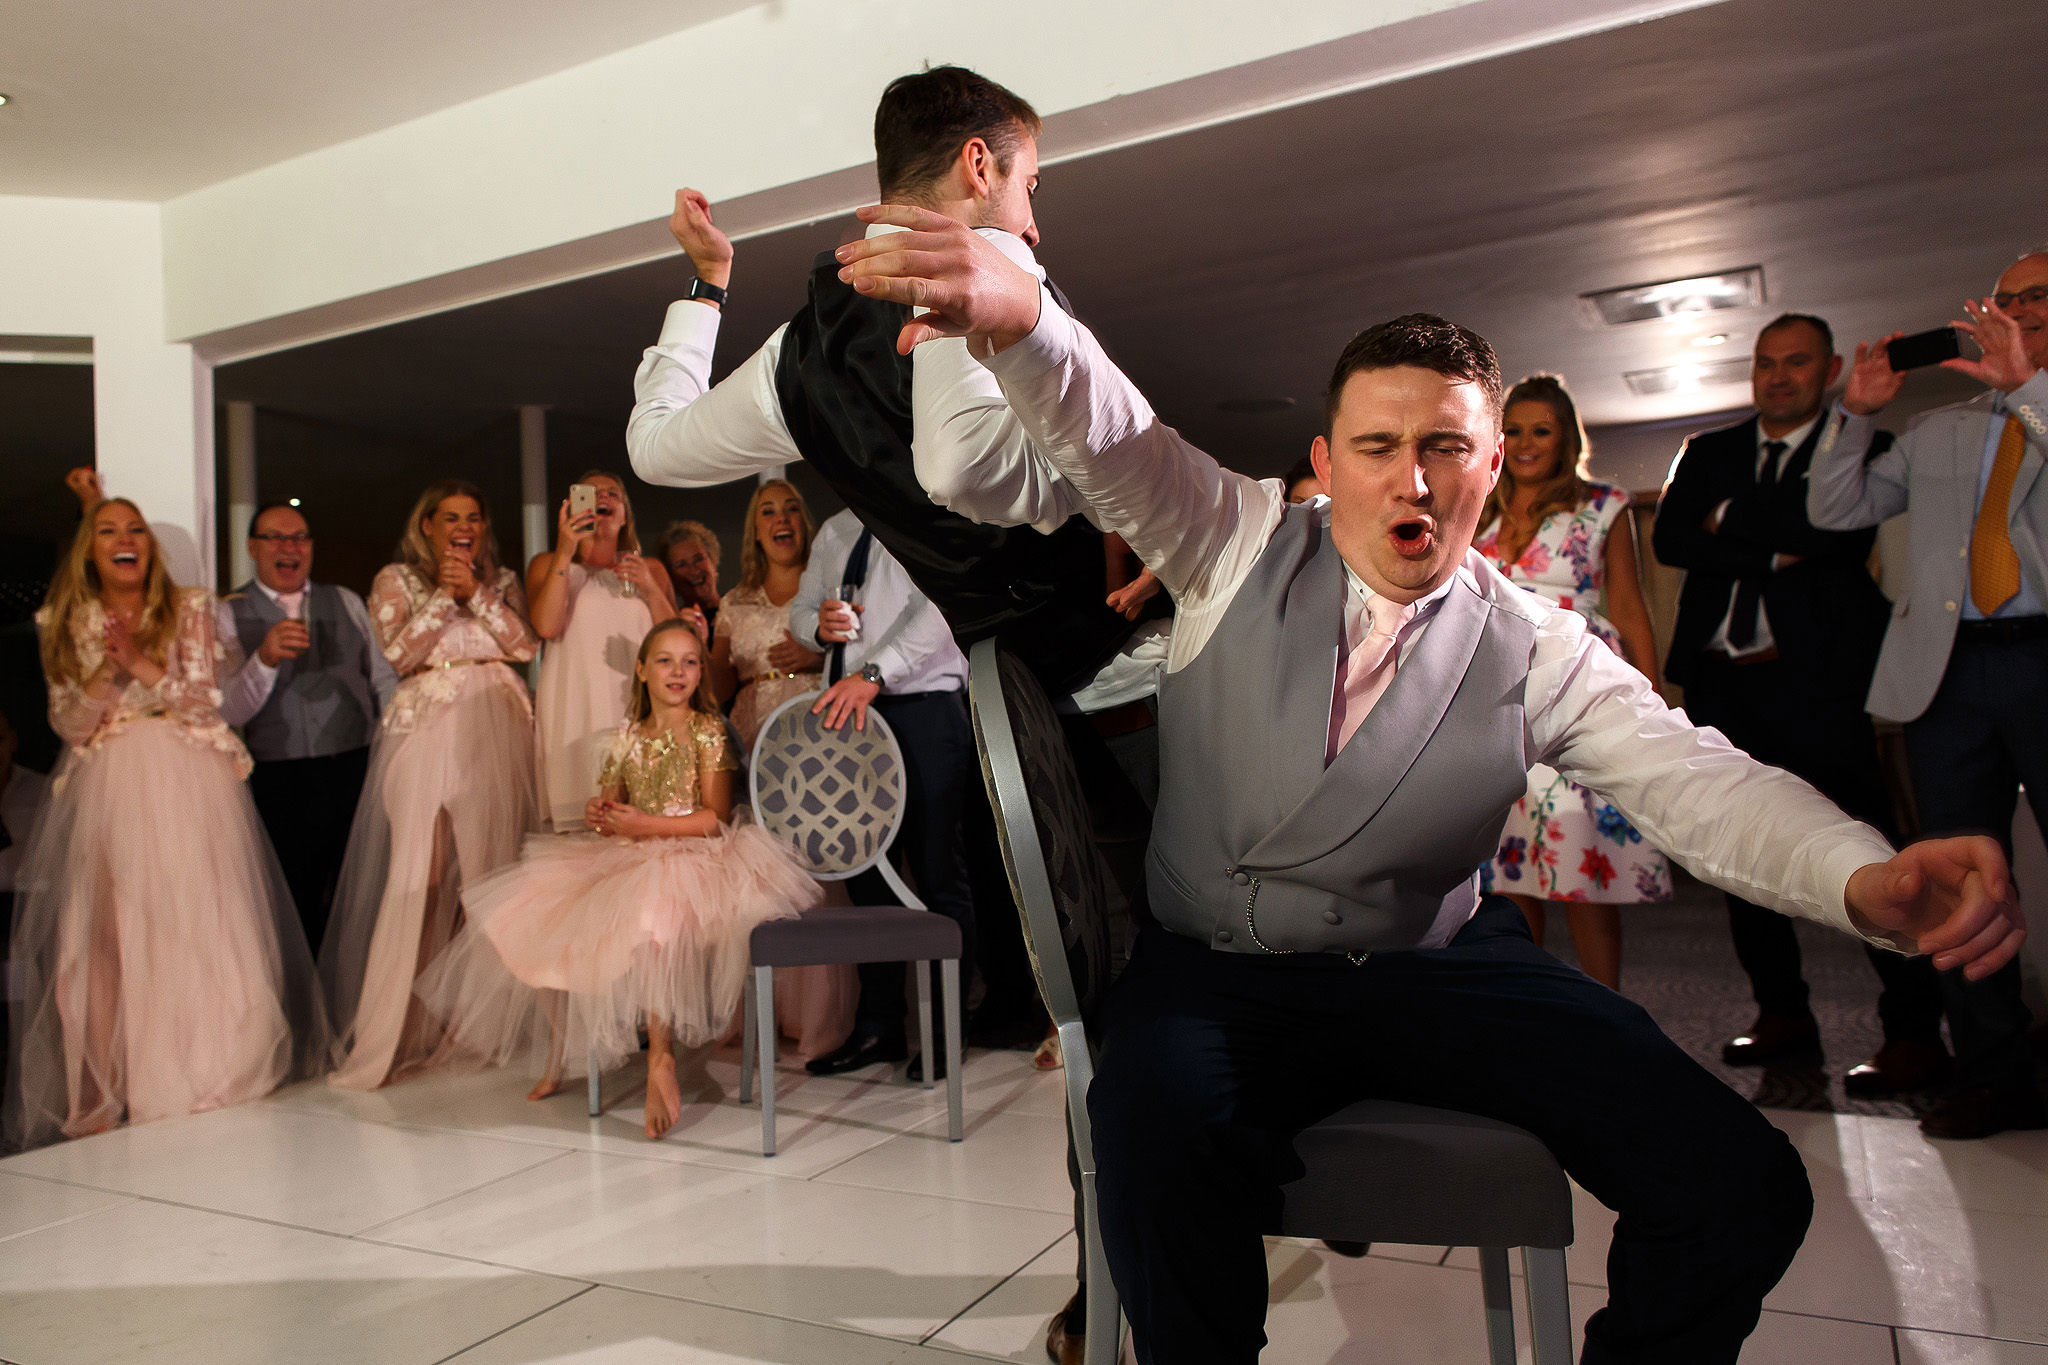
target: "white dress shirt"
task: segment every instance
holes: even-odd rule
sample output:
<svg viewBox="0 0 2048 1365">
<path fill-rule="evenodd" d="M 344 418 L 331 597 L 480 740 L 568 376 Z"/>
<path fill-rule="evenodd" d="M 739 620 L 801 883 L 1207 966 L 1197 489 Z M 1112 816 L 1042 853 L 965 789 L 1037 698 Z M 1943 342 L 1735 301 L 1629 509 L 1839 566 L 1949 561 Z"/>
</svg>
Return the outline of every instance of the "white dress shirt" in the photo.
<svg viewBox="0 0 2048 1365">
<path fill-rule="evenodd" d="M 263 661 L 259 651 L 251 651 L 246 660 L 222 684 L 221 714 L 230 726 L 244 726 L 268 701 L 279 670 Z M 380 707 L 387 705 L 400 679 L 378 645 L 363 599 L 347 588 L 337 588 L 347 617 L 367 642 L 371 687 Z M 223 600 L 217 604 L 217 634 L 235 656 L 240 653 L 239 637 L 231 604 Z M 257 578 L 253 585 L 291 618 L 304 620 L 304 598 L 311 585 L 301 589 L 291 602 Z"/>
<path fill-rule="evenodd" d="M 853 598 L 862 607 L 858 638 L 845 644 L 843 676 L 855 676 L 867 663 L 874 663 L 882 675 L 882 696 L 959 690 L 967 684 L 967 663 L 941 613 L 912 582 L 907 573 L 878 540 L 870 543 L 865 580 Z M 847 562 L 864 528 L 854 513 L 847 509 L 828 519 L 817 531 L 800 585 L 789 607 L 790 633 L 807 647 L 827 651 L 833 646 L 817 638 L 822 601 L 839 598 Z"/>
<path fill-rule="evenodd" d="M 1894 852 L 1874 829 L 1848 818 L 1801 779 L 1757 762 L 1664 704 L 1645 677 L 1588 633 L 1584 617 L 1530 594 L 1527 601 L 1540 620 L 1524 695 L 1528 756 L 1607 796 L 1644 835 L 1695 875 L 1754 902 L 1855 933 L 1843 896 L 1851 873 Z M 1045 458 L 1088 504 L 1096 524 L 1121 534 L 1174 595 L 1180 612 L 1170 651 L 1169 672 L 1184 667 L 1204 649 L 1284 514 L 1286 492 L 1278 480 L 1257 481 L 1223 468 L 1162 423 L 1085 328 L 1071 320 L 1042 290 L 1040 323 L 1027 339 L 985 360 Z M 1412 654 L 1437 612 L 1427 607 L 1403 631 L 1398 659 Z M 1468 551 L 1461 575 L 1486 573 L 1484 558 Z M 1346 612 L 1349 637 L 1362 613 Z"/>
<path fill-rule="evenodd" d="M 784 421 L 775 380 L 786 324 L 716 386 L 708 383 L 721 310 L 703 301 L 682 300 L 670 304 L 657 344 L 647 350 L 633 380 L 636 400 L 625 434 L 634 473 L 649 483 L 694 489 L 753 477 L 803 458 Z M 1047 461 L 1037 457 L 992 375 L 971 357 L 964 340 L 944 339 L 918 346 L 912 355 L 913 459 L 919 481 L 934 503 L 978 523 L 1028 525 L 1048 534 L 1086 507 Z M 1164 648 L 1164 626 L 1139 630 L 1072 701 L 1083 711 L 1095 711 L 1151 694 Z M 1011 234 L 987 227 L 979 230 L 1015 261 L 1045 279 L 1027 245 Z M 873 224 L 869 236 L 903 230 Z"/>
</svg>

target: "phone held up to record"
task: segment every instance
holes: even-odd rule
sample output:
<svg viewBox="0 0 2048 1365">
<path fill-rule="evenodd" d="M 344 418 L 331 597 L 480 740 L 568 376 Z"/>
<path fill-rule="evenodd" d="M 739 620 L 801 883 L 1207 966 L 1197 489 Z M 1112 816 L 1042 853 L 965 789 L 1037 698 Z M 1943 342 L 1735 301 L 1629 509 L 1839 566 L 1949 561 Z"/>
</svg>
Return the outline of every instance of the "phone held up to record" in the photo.
<svg viewBox="0 0 2048 1365">
<path fill-rule="evenodd" d="M 584 483 L 575 483 L 570 486 L 568 502 L 570 520 L 573 522 L 592 515 L 596 509 L 597 490 L 595 485 Z"/>
<path fill-rule="evenodd" d="M 1954 327 L 1944 326 L 1896 338 L 1887 345 L 1887 354 L 1891 369 L 1896 372 L 1938 364 L 1961 355 L 1959 335 Z"/>
</svg>

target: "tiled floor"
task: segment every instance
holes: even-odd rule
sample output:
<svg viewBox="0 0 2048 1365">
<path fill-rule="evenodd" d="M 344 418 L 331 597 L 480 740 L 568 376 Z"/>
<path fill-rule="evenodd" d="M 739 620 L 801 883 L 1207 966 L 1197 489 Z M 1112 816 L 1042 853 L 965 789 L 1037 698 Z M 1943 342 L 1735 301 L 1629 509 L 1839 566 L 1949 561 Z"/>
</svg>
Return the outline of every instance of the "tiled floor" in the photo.
<svg viewBox="0 0 2048 1365">
<path fill-rule="evenodd" d="M 930 1365 L 973 1358 L 1041 1362 L 1043 1323 L 1071 1291 L 1074 1244 L 1063 1164 L 1060 1077 L 1032 1072 L 1021 1052 L 969 1057 L 967 1141 L 946 1143 L 943 1096 L 891 1081 L 783 1075 L 779 1156 L 758 1155 L 758 1110 L 707 1097 L 663 1143 L 644 1141 L 633 1075 L 613 1076 L 604 1118 L 587 1120 L 580 1091 L 530 1105 L 522 1078 L 501 1073 L 420 1081 L 366 1097 L 312 1083 L 238 1109 L 124 1130 L 0 1161 L 0 1358 L 13 1362 L 439 1362 L 776 1362 L 780 1365 Z M 1813 1231 L 1743 1358 L 1764 1365 L 2048 1365 L 2048 1134 L 2010 1134 L 1982 1144 L 1927 1144 L 1907 1120 L 1783 1111 L 1772 1115 L 1805 1153 L 1818 1204 Z M 1464 1362 L 1484 1359 L 1476 1262 L 1467 1250 L 1382 1246 L 1362 1262 L 1337 1259 L 1311 1243 L 1273 1244 L 1269 1362 Z M 1602 1302 L 1610 1216 L 1582 1194 L 1570 1267 L 1579 1322 Z M 729 1092 L 737 1073 L 729 1055 L 709 1069 Z"/>
</svg>

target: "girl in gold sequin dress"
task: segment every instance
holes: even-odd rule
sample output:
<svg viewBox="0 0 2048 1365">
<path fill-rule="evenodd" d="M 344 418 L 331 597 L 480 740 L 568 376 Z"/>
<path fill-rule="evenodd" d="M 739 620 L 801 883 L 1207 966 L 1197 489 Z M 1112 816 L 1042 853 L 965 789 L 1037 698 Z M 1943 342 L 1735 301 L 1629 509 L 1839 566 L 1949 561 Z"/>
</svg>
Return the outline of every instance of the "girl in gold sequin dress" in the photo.
<svg viewBox="0 0 2048 1365">
<path fill-rule="evenodd" d="M 632 701 L 584 815 L 590 833 L 529 839 L 520 862 L 483 880 L 467 895 L 469 925 L 421 980 L 419 995 L 448 1025 L 452 1041 L 499 1064 L 545 1048 L 544 1077 L 531 1096 L 540 1099 L 558 1089 L 565 1065 L 580 1066 L 589 1047 L 606 1066 L 638 1050 L 637 1027 L 644 1017 L 650 1037 L 646 1132 L 658 1138 L 681 1112 L 673 1049 L 715 1042 L 731 1024 L 742 992 L 751 931 L 758 923 L 795 915 L 820 901 L 820 889 L 785 846 L 753 824 L 732 822 L 734 757 L 705 679 L 703 642 L 681 619 L 651 630 L 639 650 Z"/>
</svg>

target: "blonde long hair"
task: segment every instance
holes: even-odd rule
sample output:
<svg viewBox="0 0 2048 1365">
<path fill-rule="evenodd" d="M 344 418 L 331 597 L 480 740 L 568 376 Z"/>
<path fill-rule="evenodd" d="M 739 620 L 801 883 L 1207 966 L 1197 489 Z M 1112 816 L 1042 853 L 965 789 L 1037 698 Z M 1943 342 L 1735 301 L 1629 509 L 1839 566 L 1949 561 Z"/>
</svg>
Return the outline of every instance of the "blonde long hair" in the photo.
<svg viewBox="0 0 2048 1365">
<path fill-rule="evenodd" d="M 638 651 L 632 689 L 627 708 L 627 720 L 637 725 L 653 713 L 650 688 L 639 672 L 660 637 L 666 633 L 678 630 L 691 634 L 698 642 L 700 650 L 700 675 L 698 684 L 690 699 L 692 710 L 722 721 L 722 712 L 712 691 L 708 664 L 709 646 L 693 625 L 683 617 L 672 617 L 653 626 L 644 638 Z"/>
<path fill-rule="evenodd" d="M 761 545 L 756 523 L 759 506 L 772 490 L 784 490 L 797 500 L 802 541 L 802 562 L 807 563 L 815 531 L 814 520 L 799 490 L 786 480 L 776 479 L 761 483 L 750 498 L 745 515 L 739 588 L 760 587 L 764 583 L 769 567 L 769 561 Z"/>
<path fill-rule="evenodd" d="M 625 480 L 614 472 L 600 468 L 593 468 L 585 471 L 575 482 L 588 484 L 595 478 L 606 478 L 618 486 L 625 515 L 617 540 L 618 549 L 624 553 L 641 553 L 641 543 L 637 533 L 635 516 Z M 583 552 L 580 545 L 577 552 L 579 561 Z"/>
<path fill-rule="evenodd" d="M 150 565 L 144 589 L 144 609 L 133 635 L 137 648 L 159 664 L 166 662 L 168 644 L 176 628 L 178 587 L 165 568 L 159 542 L 139 506 L 131 500 L 117 497 L 103 501 L 84 518 L 47 591 L 44 612 L 38 614 L 42 626 L 41 655 L 46 675 L 53 681 L 82 682 L 85 671 L 73 636 L 72 621 L 88 602 L 100 598 L 103 586 L 92 552 L 98 518 L 108 508 L 125 507 L 143 521 Z"/>
<path fill-rule="evenodd" d="M 437 579 L 439 571 L 436 554 L 422 527 L 422 523 L 437 511 L 442 502 L 453 496 L 466 496 L 476 502 L 484 518 L 484 534 L 480 553 L 474 558 L 473 567 L 479 581 L 487 581 L 494 575 L 499 563 L 499 551 L 492 526 L 488 504 L 477 486 L 463 479 L 440 479 L 429 485 L 414 506 L 396 551 L 396 558 L 431 583 Z"/>
<path fill-rule="evenodd" d="M 1565 440 L 1559 470 L 1540 488 L 1530 514 L 1529 525 L 1536 528 L 1554 511 L 1578 508 L 1590 493 L 1590 443 L 1574 403 L 1560 376 L 1541 372 L 1517 382 L 1502 402 L 1503 421 L 1508 408 L 1518 402 L 1540 402 L 1551 410 Z M 1501 476 L 1485 502 L 1479 524 L 1481 528 L 1502 523 L 1516 488 L 1509 467 L 1503 462 Z"/>
</svg>

